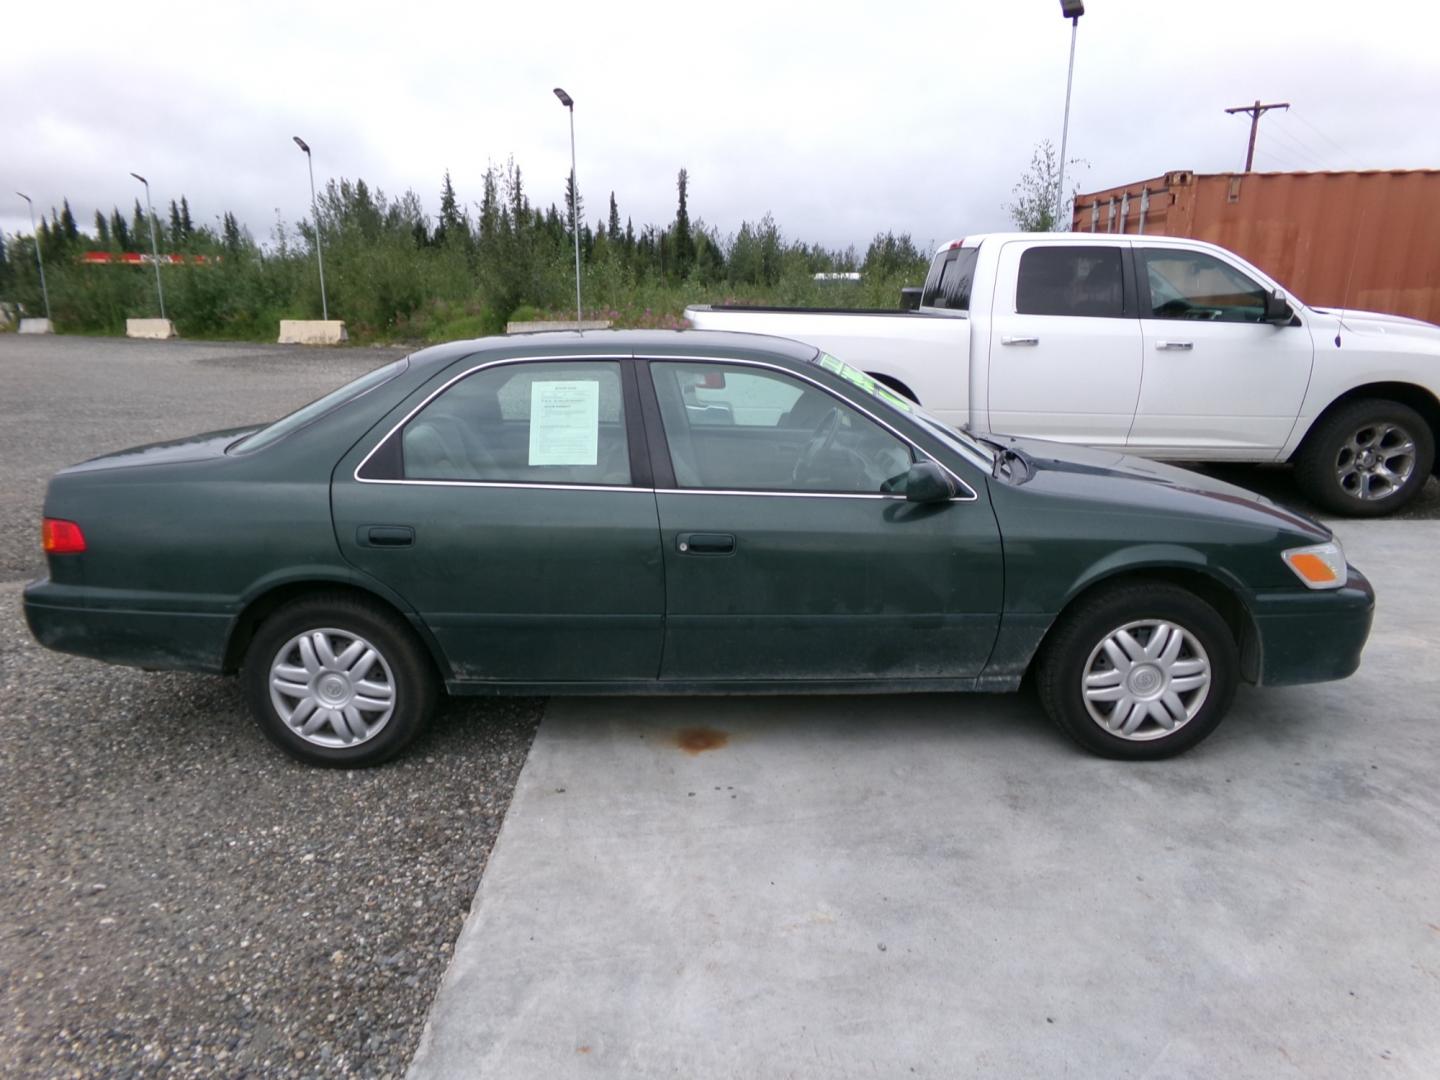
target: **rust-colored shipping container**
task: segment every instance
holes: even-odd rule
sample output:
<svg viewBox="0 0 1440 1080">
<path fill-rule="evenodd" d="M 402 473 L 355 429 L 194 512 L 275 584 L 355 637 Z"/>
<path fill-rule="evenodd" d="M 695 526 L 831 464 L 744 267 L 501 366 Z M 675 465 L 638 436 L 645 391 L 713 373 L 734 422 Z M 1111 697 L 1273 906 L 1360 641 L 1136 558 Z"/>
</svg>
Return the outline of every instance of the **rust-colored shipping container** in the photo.
<svg viewBox="0 0 1440 1080">
<path fill-rule="evenodd" d="M 1211 242 L 1230 249 L 1270 274 L 1308 304 L 1321 307 L 1345 307 L 1405 315 L 1440 324 L 1440 170 L 1398 170 L 1394 171 L 1196 174 L 1184 171 L 1076 197 L 1072 227 L 1076 231 L 1177 235 Z"/>
</svg>

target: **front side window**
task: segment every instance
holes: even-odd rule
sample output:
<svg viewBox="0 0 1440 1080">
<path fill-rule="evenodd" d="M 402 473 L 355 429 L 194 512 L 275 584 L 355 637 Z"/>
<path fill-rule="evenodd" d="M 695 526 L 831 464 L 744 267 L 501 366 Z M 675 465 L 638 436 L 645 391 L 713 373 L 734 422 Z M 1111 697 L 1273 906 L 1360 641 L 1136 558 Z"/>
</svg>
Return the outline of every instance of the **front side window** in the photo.
<svg viewBox="0 0 1440 1080">
<path fill-rule="evenodd" d="M 907 444 L 846 403 L 811 383 L 772 370 L 719 363 L 651 362 L 650 368 L 677 483 L 680 487 L 717 490 L 876 493 L 899 491 L 913 459 Z"/>
<path fill-rule="evenodd" d="M 1202 252 L 1169 250 L 1154 248 L 1140 251 L 1150 295 L 1148 318 L 1233 322 L 1260 323 L 1265 321 L 1265 290 L 1255 281 L 1216 257 Z"/>
<path fill-rule="evenodd" d="M 1025 251 L 1020 258 L 1016 297 L 1016 310 L 1018 314 L 1123 318 L 1123 284 L 1120 248 L 1087 246 L 1035 246 Z"/>
<path fill-rule="evenodd" d="M 405 479 L 494 482 L 628 485 L 631 479 L 620 369 L 614 362 L 563 361 L 559 362 L 505 364 L 477 371 L 448 388 L 406 423 L 402 433 L 402 469 Z"/>
</svg>

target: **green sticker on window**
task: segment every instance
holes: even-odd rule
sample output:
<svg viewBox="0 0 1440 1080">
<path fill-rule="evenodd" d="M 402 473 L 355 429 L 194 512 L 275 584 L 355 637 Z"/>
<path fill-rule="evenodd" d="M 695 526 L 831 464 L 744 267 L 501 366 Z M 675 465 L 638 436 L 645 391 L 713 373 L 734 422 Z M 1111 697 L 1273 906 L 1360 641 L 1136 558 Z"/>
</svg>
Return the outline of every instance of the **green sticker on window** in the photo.
<svg viewBox="0 0 1440 1080">
<path fill-rule="evenodd" d="M 911 412 L 910 404 L 902 397 L 889 389 L 869 375 L 847 364 L 828 354 L 822 353 L 819 359 L 820 366 L 857 386 L 872 396 L 903 412 Z"/>
</svg>

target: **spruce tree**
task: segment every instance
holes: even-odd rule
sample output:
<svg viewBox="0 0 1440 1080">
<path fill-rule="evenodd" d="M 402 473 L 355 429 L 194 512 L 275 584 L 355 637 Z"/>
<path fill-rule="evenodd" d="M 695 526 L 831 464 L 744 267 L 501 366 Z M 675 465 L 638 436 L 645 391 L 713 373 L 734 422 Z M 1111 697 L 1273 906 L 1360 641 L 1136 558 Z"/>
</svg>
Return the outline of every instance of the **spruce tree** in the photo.
<svg viewBox="0 0 1440 1080">
<path fill-rule="evenodd" d="M 146 214 L 137 197 L 135 201 L 131 226 L 131 232 L 136 248 L 142 250 L 149 246 L 149 229 Z"/>
<path fill-rule="evenodd" d="M 184 237 L 188 240 L 194 235 L 194 227 L 186 198 L 183 194 L 180 201 L 180 219 Z"/>
<path fill-rule="evenodd" d="M 567 237 L 572 238 L 576 235 L 577 219 L 583 224 L 584 216 L 583 211 L 584 203 L 578 192 L 575 182 L 575 174 L 573 170 L 567 176 L 565 195 L 564 219 Z"/>
<path fill-rule="evenodd" d="M 96 239 L 99 246 L 108 249 L 110 246 L 110 233 L 109 224 L 104 214 L 97 209 L 95 213 Z"/>
<path fill-rule="evenodd" d="M 612 239 L 618 241 L 622 232 L 614 190 L 610 193 L 608 226 L 605 233 Z"/>
<path fill-rule="evenodd" d="M 694 259 L 694 244 L 689 221 L 687 201 L 688 177 L 687 170 L 683 168 L 679 171 L 677 180 L 678 194 L 678 205 L 670 249 L 675 276 L 682 278 L 688 274 Z"/>
<path fill-rule="evenodd" d="M 63 201 L 63 208 L 60 218 L 61 232 L 63 236 L 65 245 L 69 246 L 78 243 L 80 236 L 77 223 L 68 202 L 68 198 Z"/>
<path fill-rule="evenodd" d="M 177 240 L 183 238 L 184 234 L 178 204 L 173 198 L 169 206 L 169 210 L 170 232 L 171 236 Z"/>
<path fill-rule="evenodd" d="M 123 252 L 132 251 L 132 238 L 125 220 L 116 207 L 112 209 L 110 220 L 110 230 L 116 247 Z"/>
<path fill-rule="evenodd" d="M 223 214 L 222 225 L 222 242 L 227 253 L 233 256 L 239 254 L 242 246 L 242 234 L 237 220 L 233 214 L 227 211 Z"/>
</svg>

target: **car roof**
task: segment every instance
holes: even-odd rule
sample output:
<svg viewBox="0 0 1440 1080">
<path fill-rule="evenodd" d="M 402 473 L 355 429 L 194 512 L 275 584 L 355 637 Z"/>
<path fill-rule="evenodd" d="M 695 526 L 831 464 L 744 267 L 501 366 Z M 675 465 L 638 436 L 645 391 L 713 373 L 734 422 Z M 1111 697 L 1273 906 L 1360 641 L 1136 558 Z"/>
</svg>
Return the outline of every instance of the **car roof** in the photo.
<svg viewBox="0 0 1440 1080">
<path fill-rule="evenodd" d="M 723 331 L 681 330 L 602 330 L 598 331 L 550 331 L 515 334 L 451 342 L 422 350 L 410 356 L 412 364 L 439 367 L 461 358 L 481 355 L 498 360 L 513 357 L 567 357 L 581 355 L 641 355 L 649 357 L 689 357 L 730 356 L 738 352 L 797 363 L 812 362 L 818 355 L 817 348 L 790 339 L 765 335 Z"/>
</svg>

